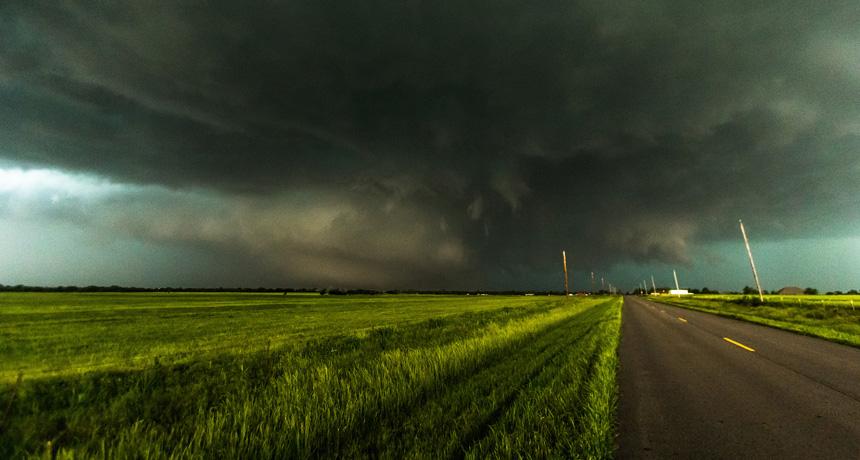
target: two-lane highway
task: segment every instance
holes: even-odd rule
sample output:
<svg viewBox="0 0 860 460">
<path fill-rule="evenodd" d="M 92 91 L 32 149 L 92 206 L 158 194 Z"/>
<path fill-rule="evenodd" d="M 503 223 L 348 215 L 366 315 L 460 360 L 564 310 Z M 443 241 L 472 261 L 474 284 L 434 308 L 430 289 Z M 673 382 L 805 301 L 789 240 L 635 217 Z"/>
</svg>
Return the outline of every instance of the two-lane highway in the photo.
<svg viewBox="0 0 860 460">
<path fill-rule="evenodd" d="M 860 459 L 860 350 L 775 329 L 651 302 L 635 297 L 625 297 L 620 350 L 619 458 L 797 458 Z"/>
</svg>

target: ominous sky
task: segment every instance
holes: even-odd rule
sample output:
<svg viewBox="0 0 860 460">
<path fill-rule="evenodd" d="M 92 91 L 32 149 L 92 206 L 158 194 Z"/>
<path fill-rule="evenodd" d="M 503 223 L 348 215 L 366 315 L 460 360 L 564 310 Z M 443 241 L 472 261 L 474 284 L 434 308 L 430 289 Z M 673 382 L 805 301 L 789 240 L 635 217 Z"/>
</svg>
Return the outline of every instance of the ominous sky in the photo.
<svg viewBox="0 0 860 460">
<path fill-rule="evenodd" d="M 860 288 L 860 5 L 855 1 L 505 1 L 331 0 L 134 2 L 4 0 L 0 16 L 0 283 L 232 286 L 330 286 L 384 288 L 559 288 L 560 249 L 568 251 L 576 288 L 591 270 L 627 290 L 653 272 L 659 284 L 668 285 L 675 267 L 689 286 L 736 289 L 752 282 L 736 222 L 745 219 L 766 290 L 793 284 L 830 289 Z"/>
</svg>

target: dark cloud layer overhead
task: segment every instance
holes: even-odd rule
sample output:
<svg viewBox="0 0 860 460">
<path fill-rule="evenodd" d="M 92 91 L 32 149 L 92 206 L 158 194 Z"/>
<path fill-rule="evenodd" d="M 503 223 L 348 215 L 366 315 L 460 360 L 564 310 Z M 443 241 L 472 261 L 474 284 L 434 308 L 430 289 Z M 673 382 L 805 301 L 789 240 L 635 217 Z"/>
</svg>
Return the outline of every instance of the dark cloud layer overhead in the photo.
<svg viewBox="0 0 860 460">
<path fill-rule="evenodd" d="M 580 270 L 609 270 L 618 263 L 690 263 L 693 246 L 736 238 L 736 218 L 745 217 L 761 240 L 857 236 L 860 213 L 860 6 L 854 1 L 689 2 L 465 1 L 102 2 L 9 0 L 0 5 L 0 159 L 10 168 L 57 171 L 102 180 L 113 192 L 63 201 L 37 202 L 6 186 L 3 218 L 69 222 L 109 238 L 120 236 L 158 245 L 204 248 L 244 273 L 257 270 L 262 283 L 382 287 L 525 287 L 556 266 L 558 249 L 567 248 Z"/>
</svg>

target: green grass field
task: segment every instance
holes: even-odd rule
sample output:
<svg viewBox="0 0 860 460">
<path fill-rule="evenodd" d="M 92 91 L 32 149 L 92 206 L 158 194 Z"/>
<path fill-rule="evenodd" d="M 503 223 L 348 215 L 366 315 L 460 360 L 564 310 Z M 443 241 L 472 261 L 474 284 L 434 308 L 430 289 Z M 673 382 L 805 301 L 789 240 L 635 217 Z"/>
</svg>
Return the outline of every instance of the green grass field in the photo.
<svg viewBox="0 0 860 460">
<path fill-rule="evenodd" d="M 649 296 L 649 299 L 686 308 L 707 312 L 818 337 L 844 344 L 860 347 L 860 296 L 833 295 L 808 295 L 792 296 L 770 295 L 764 296 L 764 303 L 760 304 L 758 296 L 740 295 L 696 295 L 683 297 L 665 296 Z"/>
<path fill-rule="evenodd" d="M 258 294 L 15 294 L 0 295 L 0 459 L 55 455 L 59 458 L 286 458 L 331 457 L 417 458 L 554 457 L 607 458 L 612 456 L 621 299 L 508 296 L 289 296 Z"/>
</svg>

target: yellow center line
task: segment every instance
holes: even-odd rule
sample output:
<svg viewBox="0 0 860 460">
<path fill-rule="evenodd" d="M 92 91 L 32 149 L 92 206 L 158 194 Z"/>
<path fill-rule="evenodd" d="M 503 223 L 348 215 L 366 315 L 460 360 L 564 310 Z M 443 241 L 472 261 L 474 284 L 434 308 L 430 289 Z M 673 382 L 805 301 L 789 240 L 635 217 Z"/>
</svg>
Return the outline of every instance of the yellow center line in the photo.
<svg viewBox="0 0 860 460">
<path fill-rule="evenodd" d="M 733 340 L 727 337 L 724 337 L 724 340 L 739 347 L 751 352 L 755 352 L 756 351 L 752 348 Z"/>
<path fill-rule="evenodd" d="M 679 317 L 678 316 L 678 320 L 680 320 L 682 322 L 686 323 L 688 322 L 685 318 Z"/>
</svg>

